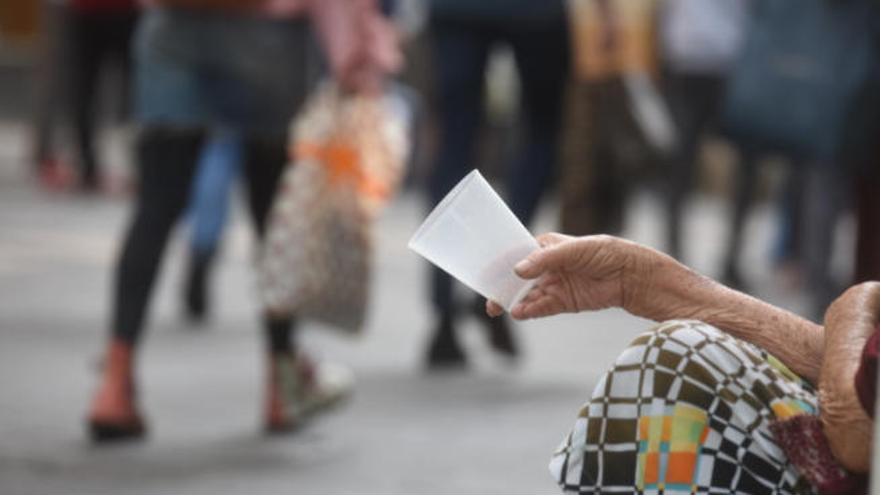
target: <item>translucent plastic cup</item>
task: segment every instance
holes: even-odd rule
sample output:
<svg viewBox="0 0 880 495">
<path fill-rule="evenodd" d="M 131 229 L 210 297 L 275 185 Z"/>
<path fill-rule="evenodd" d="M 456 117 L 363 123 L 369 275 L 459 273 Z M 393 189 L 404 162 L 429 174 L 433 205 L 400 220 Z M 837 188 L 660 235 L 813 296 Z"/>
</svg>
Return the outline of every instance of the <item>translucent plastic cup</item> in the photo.
<svg viewBox="0 0 880 495">
<path fill-rule="evenodd" d="M 486 298 L 496 301 L 508 310 L 527 294 L 535 282 L 522 279 L 514 273 L 514 265 L 539 247 L 537 242 L 478 171 L 474 170 L 458 183 L 429 215 L 408 243 L 408 247 Z"/>
</svg>

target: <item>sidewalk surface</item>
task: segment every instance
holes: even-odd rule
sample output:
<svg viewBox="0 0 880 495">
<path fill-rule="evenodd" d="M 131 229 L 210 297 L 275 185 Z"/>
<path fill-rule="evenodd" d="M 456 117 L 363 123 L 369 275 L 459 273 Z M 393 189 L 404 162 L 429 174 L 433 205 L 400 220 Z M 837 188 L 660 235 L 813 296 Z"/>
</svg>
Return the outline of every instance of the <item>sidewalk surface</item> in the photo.
<svg viewBox="0 0 880 495">
<path fill-rule="evenodd" d="M 404 194 L 381 219 L 372 318 L 362 337 L 353 340 L 307 324 L 304 332 L 305 345 L 319 356 L 352 366 L 358 379 L 357 393 L 347 405 L 296 434 L 267 440 L 260 432 L 261 351 L 250 262 L 250 234 L 239 204 L 214 281 L 215 312 L 209 325 L 191 329 L 181 317 L 179 296 L 184 254 L 182 235 L 177 235 L 168 252 L 141 357 L 142 396 L 151 429 L 148 441 L 135 445 L 95 449 L 84 438 L 84 413 L 96 379 L 99 352 L 107 327 L 112 268 L 119 235 L 128 217 L 127 200 L 48 195 L 35 190 L 23 175 L 21 128 L 0 125 L 0 493 L 5 495 L 90 494 L 216 494 L 235 493 L 431 495 L 438 494 L 557 494 L 546 467 L 551 453 L 568 430 L 597 378 L 629 340 L 650 324 L 617 311 L 559 317 L 516 325 L 525 357 L 517 367 L 491 357 L 485 336 L 473 318 L 462 319 L 462 333 L 471 358 L 469 372 L 428 376 L 420 365 L 430 321 L 426 294 L 426 265 L 404 246 L 425 212 L 414 193 Z M 701 198 L 691 214 L 688 244 L 696 267 L 712 274 L 725 237 L 724 204 Z M 765 259 L 774 226 L 771 211 L 761 207 L 748 227 L 752 241 L 743 265 L 759 294 L 798 310 L 798 299 L 783 296 Z M 632 207 L 628 237 L 655 245 L 661 231 L 656 200 L 641 194 Z M 552 203 L 535 231 L 553 227 Z"/>
</svg>

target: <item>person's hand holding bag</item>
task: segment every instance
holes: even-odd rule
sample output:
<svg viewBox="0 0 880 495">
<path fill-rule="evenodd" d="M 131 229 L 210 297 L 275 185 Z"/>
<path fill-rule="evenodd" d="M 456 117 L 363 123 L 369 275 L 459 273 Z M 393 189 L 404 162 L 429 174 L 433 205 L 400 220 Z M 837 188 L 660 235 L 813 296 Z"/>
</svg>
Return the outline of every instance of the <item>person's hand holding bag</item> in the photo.
<svg viewBox="0 0 880 495">
<path fill-rule="evenodd" d="M 400 70 L 403 59 L 400 50 L 398 33 L 392 23 L 382 15 L 375 0 L 311 0 L 311 14 L 325 50 L 332 74 L 344 91 L 373 94 L 380 91 L 385 77 Z"/>
</svg>

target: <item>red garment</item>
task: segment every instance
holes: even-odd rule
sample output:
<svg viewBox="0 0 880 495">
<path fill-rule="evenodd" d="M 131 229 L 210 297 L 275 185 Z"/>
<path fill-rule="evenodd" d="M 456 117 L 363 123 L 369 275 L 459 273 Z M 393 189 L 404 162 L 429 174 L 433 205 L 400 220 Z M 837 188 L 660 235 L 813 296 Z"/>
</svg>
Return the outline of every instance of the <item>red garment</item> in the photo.
<svg viewBox="0 0 880 495">
<path fill-rule="evenodd" d="M 770 428 L 777 442 L 790 460 L 822 495 L 851 495 L 867 493 L 867 476 L 850 473 L 843 469 L 834 457 L 823 431 L 820 418 L 812 415 L 799 415 L 785 420 L 772 423 Z M 880 354 L 880 324 L 865 345 L 855 379 L 856 390 L 860 403 L 865 410 L 873 419 L 876 394 L 877 372 L 877 361 Z"/>
<path fill-rule="evenodd" d="M 137 8 L 138 0 L 69 0 L 69 4 L 72 9 L 79 12 L 100 13 L 111 13 L 132 11 Z"/>
<path fill-rule="evenodd" d="M 778 444 L 790 461 L 805 476 L 821 495 L 863 495 L 867 493 L 867 477 L 863 475 L 856 475 L 845 470 L 834 457 L 818 416 L 807 414 L 802 414 L 784 420 L 771 423 L 770 428 Z"/>
<path fill-rule="evenodd" d="M 864 348 L 860 364 L 855 379 L 855 384 L 858 397 L 863 409 L 874 419 L 877 385 L 877 367 L 878 355 L 880 355 L 880 325 L 874 333 L 869 339 Z"/>
</svg>

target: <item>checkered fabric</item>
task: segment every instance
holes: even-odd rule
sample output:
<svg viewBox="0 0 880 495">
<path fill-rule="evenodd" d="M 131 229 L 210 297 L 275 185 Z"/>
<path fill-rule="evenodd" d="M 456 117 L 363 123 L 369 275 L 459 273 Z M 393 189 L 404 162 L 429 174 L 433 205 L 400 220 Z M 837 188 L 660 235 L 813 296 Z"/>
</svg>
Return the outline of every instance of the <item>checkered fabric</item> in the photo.
<svg viewBox="0 0 880 495">
<path fill-rule="evenodd" d="M 769 428 L 770 422 L 800 414 L 818 414 L 818 398 L 815 390 L 765 351 L 699 321 L 670 321 L 635 339 L 598 383 L 589 402 L 581 410 L 572 432 L 566 437 L 552 459 L 550 470 L 566 494 L 612 493 L 657 494 L 689 493 L 712 494 L 765 494 L 816 493 L 812 487 L 783 454 Z"/>
</svg>

